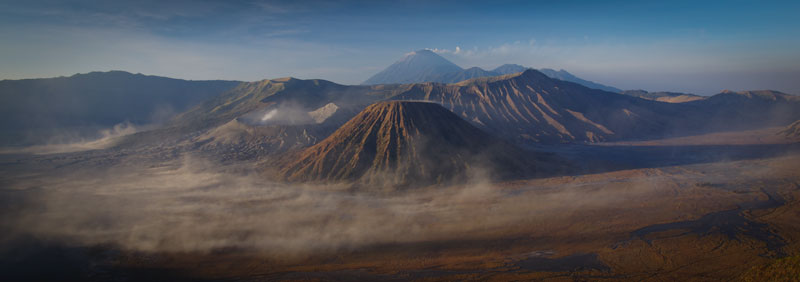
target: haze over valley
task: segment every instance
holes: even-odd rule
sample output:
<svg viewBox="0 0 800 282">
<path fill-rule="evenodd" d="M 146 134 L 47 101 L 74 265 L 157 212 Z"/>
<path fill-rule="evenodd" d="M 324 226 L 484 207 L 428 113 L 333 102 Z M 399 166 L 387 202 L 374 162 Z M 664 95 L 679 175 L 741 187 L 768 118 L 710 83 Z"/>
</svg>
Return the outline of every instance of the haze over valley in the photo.
<svg viewBox="0 0 800 282">
<path fill-rule="evenodd" d="M 618 3 L 627 15 L 594 2 L 402 2 L 391 3 L 248 1 L 244 2 L 98 3 L 69 1 L 37 6 L 21 3 L 0 3 L 4 36 L 15 42 L 0 49 L 0 93 L 0 240 L 0 276 L 11 281 L 485 281 L 794 281 L 800 274 L 800 90 L 792 74 L 797 73 L 798 43 L 786 25 L 798 5 L 767 3 Z M 748 11 L 759 12 L 751 25 L 716 18 L 724 12 L 738 16 Z M 692 23 L 676 20 L 678 14 L 697 20 Z"/>
</svg>

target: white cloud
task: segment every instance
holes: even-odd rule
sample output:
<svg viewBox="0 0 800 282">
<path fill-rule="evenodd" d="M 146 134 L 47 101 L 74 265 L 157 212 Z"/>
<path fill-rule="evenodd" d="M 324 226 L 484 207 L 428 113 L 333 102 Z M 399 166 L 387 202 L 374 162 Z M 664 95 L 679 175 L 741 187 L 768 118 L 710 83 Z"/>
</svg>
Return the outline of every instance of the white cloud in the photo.
<svg viewBox="0 0 800 282">
<path fill-rule="evenodd" d="M 451 54 L 465 56 L 474 56 L 477 51 L 477 47 L 474 48 L 476 49 L 466 49 L 468 50 L 463 49 L 459 46 L 457 46 L 453 49 L 445 49 L 431 48 L 427 48 L 425 49 L 430 50 L 438 54 Z"/>
</svg>

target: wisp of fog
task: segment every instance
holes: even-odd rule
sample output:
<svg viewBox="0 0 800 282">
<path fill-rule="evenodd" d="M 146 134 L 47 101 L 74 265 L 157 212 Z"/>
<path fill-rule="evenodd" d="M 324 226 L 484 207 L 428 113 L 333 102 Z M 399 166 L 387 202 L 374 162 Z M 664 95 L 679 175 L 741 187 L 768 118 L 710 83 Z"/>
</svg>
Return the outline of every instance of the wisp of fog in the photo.
<svg viewBox="0 0 800 282">
<path fill-rule="evenodd" d="M 7 181 L 6 193 L 17 193 L 21 203 L 18 209 L 6 211 L 2 224 L 8 238 L 19 235 L 26 235 L 83 246 L 110 244 L 129 250 L 159 252 L 207 252 L 233 248 L 281 257 L 301 256 L 355 249 L 372 245 L 421 242 L 439 240 L 496 238 L 523 231 L 522 225 L 529 231 L 540 222 L 560 216 L 571 216 L 574 211 L 614 206 L 675 189 L 678 176 L 657 175 L 611 179 L 604 177 L 572 183 L 569 176 L 540 181 L 535 187 L 506 189 L 479 179 L 460 186 L 418 188 L 396 193 L 368 193 L 311 185 L 291 185 L 268 181 L 260 174 L 240 166 L 225 166 L 194 156 L 187 155 L 179 159 L 158 165 L 137 165 L 87 169 L 65 173 L 49 173 L 29 178 L 21 177 Z"/>
</svg>

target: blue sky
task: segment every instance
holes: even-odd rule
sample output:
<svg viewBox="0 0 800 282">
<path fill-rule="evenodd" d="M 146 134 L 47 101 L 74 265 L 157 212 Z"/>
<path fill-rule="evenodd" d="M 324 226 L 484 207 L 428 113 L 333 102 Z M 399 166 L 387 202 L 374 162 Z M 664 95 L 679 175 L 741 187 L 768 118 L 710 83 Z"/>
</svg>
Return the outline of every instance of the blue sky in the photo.
<svg viewBox="0 0 800 282">
<path fill-rule="evenodd" d="M 326 79 L 345 84 L 358 84 L 412 50 L 430 48 L 463 67 L 477 66 L 489 69 L 505 63 L 515 63 L 537 68 L 565 69 L 580 77 L 624 89 L 669 90 L 709 95 L 723 90 L 773 89 L 800 95 L 800 22 L 795 18 L 800 12 L 800 1 L 415 1 L 71 1 L 0 1 L 0 79 L 50 77 L 95 71 L 118 70 L 189 79 L 231 79 L 248 81 L 288 76 Z"/>
</svg>

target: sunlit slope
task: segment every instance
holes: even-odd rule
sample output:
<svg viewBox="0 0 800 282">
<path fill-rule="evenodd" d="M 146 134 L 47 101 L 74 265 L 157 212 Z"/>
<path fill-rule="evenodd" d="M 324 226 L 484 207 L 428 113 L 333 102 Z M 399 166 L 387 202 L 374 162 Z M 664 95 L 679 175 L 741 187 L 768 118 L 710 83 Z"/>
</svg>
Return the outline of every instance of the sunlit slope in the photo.
<svg viewBox="0 0 800 282">
<path fill-rule="evenodd" d="M 795 96 L 765 91 L 760 91 L 753 95 L 721 93 L 704 100 L 682 103 L 664 103 L 588 88 L 578 84 L 550 78 L 534 69 L 520 73 L 494 77 L 473 79 L 453 84 L 423 83 L 414 85 L 411 89 L 392 98 L 399 100 L 426 100 L 440 103 L 461 117 L 486 130 L 515 142 L 529 143 L 598 142 L 616 140 L 649 139 L 726 130 L 735 130 L 788 124 L 800 117 L 800 104 Z"/>
<path fill-rule="evenodd" d="M 407 87 L 402 85 L 388 86 L 381 85 L 371 86 L 346 86 L 323 80 L 303 80 L 292 78 L 275 79 L 244 83 L 177 116 L 162 129 L 141 133 L 131 137 L 123 144 L 146 145 L 167 140 L 182 140 L 190 145 L 213 150 L 246 150 L 255 153 L 260 150 L 266 150 L 265 154 L 280 152 L 291 148 L 311 145 L 324 138 L 370 103 L 384 99 Z M 295 113 L 302 112 L 307 114 L 308 123 L 293 121 L 283 118 L 287 112 Z M 268 121 L 262 119 L 272 111 L 278 116 Z M 321 122 L 315 122 L 315 117 Z"/>
<path fill-rule="evenodd" d="M 305 80 L 286 78 L 245 83 L 178 116 L 159 134 L 142 134 L 134 139 L 146 136 L 157 136 L 156 141 L 192 134 L 208 137 L 192 141 L 204 142 L 217 137 L 209 131 L 224 125 L 230 125 L 216 131 L 230 133 L 230 129 L 239 130 L 249 147 L 255 149 L 259 140 L 278 145 L 280 151 L 290 148 L 300 148 L 316 144 L 371 103 L 384 100 L 419 100 L 437 102 L 473 125 L 495 136 L 513 143 L 526 145 L 634 140 L 644 140 L 702 134 L 712 132 L 784 126 L 800 118 L 800 102 L 796 96 L 769 91 L 726 92 L 701 100 L 679 103 L 666 103 L 588 88 L 578 84 L 550 78 L 534 69 L 525 72 L 492 77 L 472 79 L 453 84 L 429 83 L 360 86 L 346 86 L 323 80 Z M 321 123 L 298 124 L 297 120 L 313 121 L 312 116 L 326 116 Z M 286 119 L 286 113 L 301 113 L 302 117 Z M 258 121 L 269 114 L 277 115 L 268 122 Z M 327 126 L 326 130 L 317 130 L 320 124 Z M 262 146 L 264 150 L 273 150 L 273 146 Z M 264 131 L 265 127 L 282 127 Z M 293 120 L 284 124 L 278 120 Z M 247 132 L 265 132 L 254 135 Z"/>
<path fill-rule="evenodd" d="M 508 139 L 523 142 L 592 142 L 658 134 L 667 130 L 667 119 L 679 118 L 678 113 L 683 110 L 654 102 L 588 88 L 572 83 L 552 79 L 535 70 L 528 70 L 522 73 L 488 78 L 473 79 L 454 84 L 417 84 L 411 90 L 392 98 L 402 100 L 426 100 L 438 102 L 463 118 L 492 132 Z"/>
<path fill-rule="evenodd" d="M 353 181 L 365 184 L 412 185 L 443 183 L 467 179 L 472 176 L 495 177 L 503 178 L 530 176 L 563 170 L 563 165 L 556 161 L 546 164 L 542 161 L 552 157 L 544 154 L 536 155 L 517 148 L 479 130 L 438 104 L 422 102 L 394 101 L 377 103 L 368 107 L 323 141 L 286 160 L 280 172 L 284 178 L 291 181 Z"/>
</svg>

